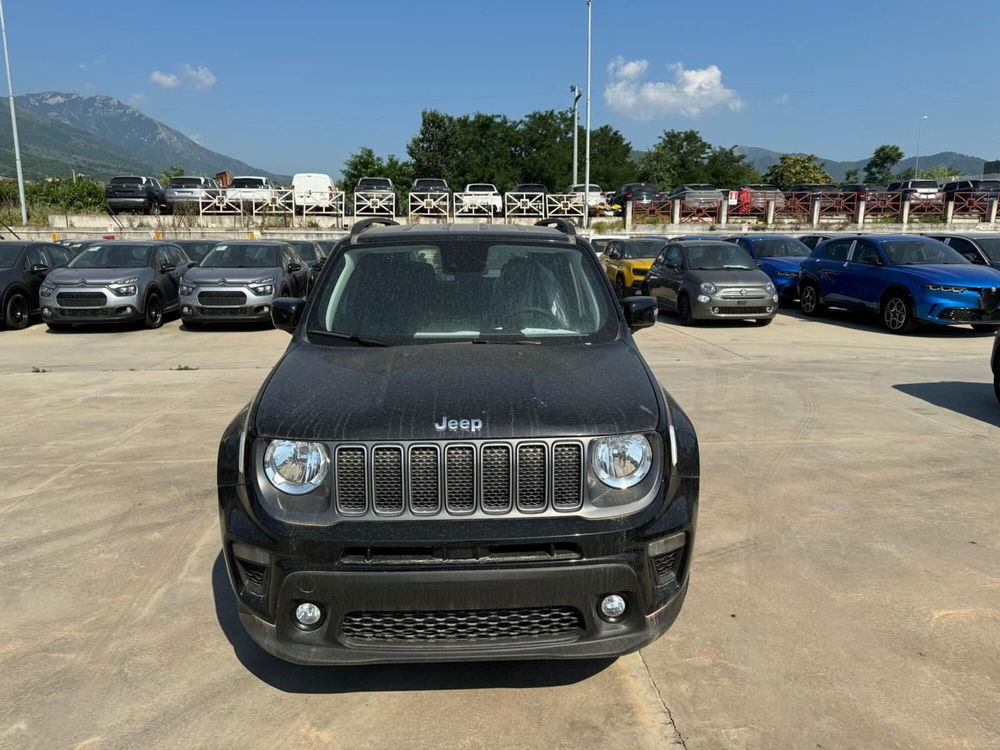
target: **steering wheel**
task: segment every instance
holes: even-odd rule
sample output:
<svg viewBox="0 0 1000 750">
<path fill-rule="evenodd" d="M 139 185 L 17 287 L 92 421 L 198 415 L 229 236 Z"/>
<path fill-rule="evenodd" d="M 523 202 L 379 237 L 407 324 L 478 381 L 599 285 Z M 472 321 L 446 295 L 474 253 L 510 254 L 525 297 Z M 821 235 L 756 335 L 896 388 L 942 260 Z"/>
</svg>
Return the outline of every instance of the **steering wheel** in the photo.
<svg viewBox="0 0 1000 750">
<path fill-rule="evenodd" d="M 525 315 L 536 314 L 543 316 L 557 328 L 562 328 L 564 324 L 558 317 L 549 310 L 538 306 L 530 306 L 509 312 L 502 318 L 501 322 L 506 329 L 507 322 L 514 318 Z"/>
</svg>

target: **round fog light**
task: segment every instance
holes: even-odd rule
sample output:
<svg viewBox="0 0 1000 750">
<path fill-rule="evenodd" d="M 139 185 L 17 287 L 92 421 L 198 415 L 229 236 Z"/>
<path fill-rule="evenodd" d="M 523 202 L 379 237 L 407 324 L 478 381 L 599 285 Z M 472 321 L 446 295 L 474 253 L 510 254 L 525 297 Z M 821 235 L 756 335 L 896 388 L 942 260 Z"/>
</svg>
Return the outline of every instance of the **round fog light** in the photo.
<svg viewBox="0 0 1000 750">
<path fill-rule="evenodd" d="M 53 314 L 51 308 L 45 307 L 47 308 L 43 308 L 42 312 L 43 316 L 48 317 L 49 317 Z"/>
<path fill-rule="evenodd" d="M 771 313 L 773 310 L 773 308 L 769 306 L 765 308 L 765 309 L 767 313 Z"/>
<path fill-rule="evenodd" d="M 714 314 L 719 314 L 720 308 L 716 307 L 714 307 L 713 306 L 712 311 Z"/>
<path fill-rule="evenodd" d="M 182 307 L 182 313 L 186 314 L 190 314 L 191 312 L 191 307 L 186 305 Z"/>
<path fill-rule="evenodd" d="M 318 605 L 310 602 L 305 602 L 297 606 L 295 612 L 295 618 L 300 624 L 307 627 L 311 627 L 319 623 L 322 618 L 322 611 Z"/>
<path fill-rule="evenodd" d="M 602 599 L 599 606 L 599 611 L 602 619 L 611 622 L 618 620 L 624 615 L 627 606 L 623 597 L 617 594 L 609 594 Z"/>
<path fill-rule="evenodd" d="M 710 301 L 710 297 L 706 295 L 702 294 L 697 297 L 697 300 L 701 303 L 707 303 Z"/>
</svg>

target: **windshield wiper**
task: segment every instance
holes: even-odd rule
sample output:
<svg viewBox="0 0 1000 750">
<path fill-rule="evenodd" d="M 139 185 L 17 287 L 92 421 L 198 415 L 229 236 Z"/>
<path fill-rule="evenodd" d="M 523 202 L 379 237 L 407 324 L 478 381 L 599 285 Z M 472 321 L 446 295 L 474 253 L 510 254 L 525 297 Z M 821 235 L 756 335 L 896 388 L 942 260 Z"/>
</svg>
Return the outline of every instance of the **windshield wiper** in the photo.
<svg viewBox="0 0 1000 750">
<path fill-rule="evenodd" d="M 536 339 L 509 337 L 499 336 L 501 337 L 481 338 L 471 339 L 471 344 L 497 344 L 520 345 L 541 345 L 540 341 Z"/>
<path fill-rule="evenodd" d="M 308 329 L 307 334 L 342 339 L 360 346 L 379 347 L 385 347 L 392 346 L 388 343 L 380 340 L 362 337 L 356 335 L 315 329 Z"/>
</svg>

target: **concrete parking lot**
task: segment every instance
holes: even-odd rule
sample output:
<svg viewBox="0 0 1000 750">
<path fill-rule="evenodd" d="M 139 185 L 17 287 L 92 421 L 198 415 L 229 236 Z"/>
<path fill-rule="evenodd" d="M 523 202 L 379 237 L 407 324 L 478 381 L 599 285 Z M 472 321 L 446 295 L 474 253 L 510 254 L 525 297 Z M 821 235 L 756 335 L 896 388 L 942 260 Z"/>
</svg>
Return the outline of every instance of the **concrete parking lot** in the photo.
<svg viewBox="0 0 1000 750">
<path fill-rule="evenodd" d="M 186 332 L 174 321 L 155 331 L 47 333 L 44 326 L 0 334 L 0 453 L 6 481 L 0 487 L 0 748 L 39 747 L 645 748 L 684 745 L 689 748 L 1000 747 L 1000 453 L 1000 405 L 993 399 L 988 360 L 992 337 L 966 329 L 936 330 L 899 338 L 848 315 L 817 321 L 784 311 L 769 328 L 734 325 L 679 328 L 670 317 L 637 337 L 656 374 L 690 414 L 702 439 L 703 491 L 690 594 L 674 629 L 644 651 L 612 662 L 419 665 L 340 669 L 290 666 L 260 652 L 241 631 L 220 559 L 213 476 L 217 441 L 226 424 L 258 386 L 288 340 L 285 334 L 265 329 Z"/>
</svg>

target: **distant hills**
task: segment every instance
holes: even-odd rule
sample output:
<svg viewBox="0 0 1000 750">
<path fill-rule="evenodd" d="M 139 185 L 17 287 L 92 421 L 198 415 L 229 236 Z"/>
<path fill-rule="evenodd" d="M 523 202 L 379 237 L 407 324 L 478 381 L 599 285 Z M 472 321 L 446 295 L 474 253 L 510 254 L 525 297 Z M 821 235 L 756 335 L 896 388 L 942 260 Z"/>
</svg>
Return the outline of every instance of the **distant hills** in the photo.
<svg viewBox="0 0 1000 750">
<path fill-rule="evenodd" d="M 920 157 L 920 165 L 922 169 L 943 166 L 953 167 L 960 174 L 981 174 L 985 159 L 954 152 L 941 152 Z M 737 153 L 744 155 L 747 159 L 759 172 L 763 173 L 779 160 L 779 152 L 757 147 L 737 145 L 735 149 Z M 820 160 L 836 182 L 845 181 L 847 170 L 857 169 L 862 173 L 869 158 L 856 161 L 838 161 L 819 157 Z M 915 159 L 911 157 L 903 160 L 893 169 L 898 172 L 915 165 Z"/>
<path fill-rule="evenodd" d="M 167 167 L 182 166 L 187 173 L 211 175 L 221 171 L 267 176 L 280 182 L 288 182 L 290 177 L 274 174 L 203 147 L 190 138 L 113 97 L 107 96 L 82 97 L 76 94 L 46 92 L 15 97 L 24 171 L 27 179 L 70 175 L 72 170 L 102 180 L 115 174 L 130 173 L 158 175 Z M 8 117 L 0 117 L 0 175 L 12 178 L 15 174 L 13 142 Z"/>
</svg>

